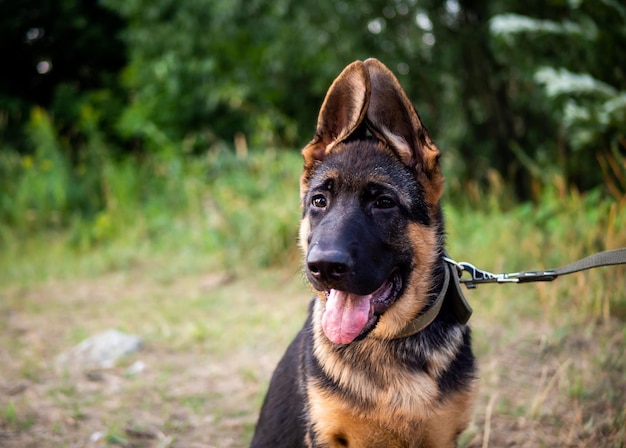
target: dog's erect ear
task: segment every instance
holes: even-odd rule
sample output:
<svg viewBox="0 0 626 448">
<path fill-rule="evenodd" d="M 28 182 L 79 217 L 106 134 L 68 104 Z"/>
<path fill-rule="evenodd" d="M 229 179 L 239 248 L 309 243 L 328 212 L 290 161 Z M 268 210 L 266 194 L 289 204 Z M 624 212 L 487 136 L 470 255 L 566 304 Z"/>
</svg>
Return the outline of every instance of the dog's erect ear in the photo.
<svg viewBox="0 0 626 448">
<path fill-rule="evenodd" d="M 353 134 L 365 119 L 370 97 L 370 82 L 368 72 L 362 61 L 355 61 L 344 69 L 329 88 L 319 114 L 315 136 L 311 142 L 303 149 L 304 164 L 306 173 L 314 166 L 315 162 L 321 160 L 339 143 L 345 140 Z"/>
<path fill-rule="evenodd" d="M 439 162 L 440 151 L 430 137 L 413 106 L 393 73 L 377 59 L 368 59 L 364 63 L 369 73 L 371 88 L 371 93 L 366 123 L 370 131 L 379 139 L 387 143 L 403 162 L 417 173 L 424 185 L 428 196 L 427 200 L 432 204 L 436 204 L 440 198 L 443 191 L 443 178 L 440 171 Z"/>
</svg>

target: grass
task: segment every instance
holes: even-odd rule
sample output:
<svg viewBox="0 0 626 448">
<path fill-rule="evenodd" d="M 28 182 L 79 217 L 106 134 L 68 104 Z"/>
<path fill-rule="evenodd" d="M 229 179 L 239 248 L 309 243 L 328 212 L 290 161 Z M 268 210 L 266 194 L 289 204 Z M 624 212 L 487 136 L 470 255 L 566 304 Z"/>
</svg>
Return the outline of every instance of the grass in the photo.
<svg viewBox="0 0 626 448">
<path fill-rule="evenodd" d="M 142 447 L 195 446 L 237 447 L 247 445 L 272 369 L 304 319 L 310 294 L 300 272 L 296 244 L 300 158 L 295 154 L 266 152 L 241 160 L 224 153 L 191 162 L 154 158 L 152 175 L 111 163 L 105 178 L 108 201 L 99 213 L 67 220 L 64 225 L 51 225 L 46 211 L 32 211 L 29 232 L 16 225 L 0 227 L 0 366 L 0 445 L 10 447 L 33 446 L 86 446 L 93 442 L 106 446 Z M 626 295 L 624 267 L 610 267 L 564 277 L 552 283 L 517 285 L 483 285 L 466 294 L 475 312 L 471 321 L 481 373 L 481 385 L 472 424 L 461 440 L 464 447 L 626 446 L 626 399 Z M 448 250 L 452 257 L 495 272 L 561 266 L 596 251 L 626 246 L 626 200 L 606 200 L 596 193 L 563 192 L 546 190 L 538 203 L 499 207 L 498 191 L 492 192 L 487 205 L 478 210 L 466 204 L 447 205 Z M 110 370 L 90 371 L 55 366 L 55 356 L 89 336 L 112 327 L 142 336 L 146 347 Z M 146 368 L 131 374 L 129 368 L 140 360 Z M 151 182 L 156 172 L 170 173 Z M 143 189 L 141 196 L 131 191 L 134 186 Z"/>
<path fill-rule="evenodd" d="M 626 380 L 624 376 L 626 339 L 624 307 L 626 300 L 625 268 L 621 266 L 595 270 L 559 278 L 555 282 L 518 285 L 481 286 L 466 295 L 476 310 L 473 319 L 474 339 L 481 366 L 481 392 L 479 396 L 474 431 L 470 430 L 465 435 L 468 446 L 601 446 L 622 447 L 626 442 L 625 426 Z M 597 197 L 571 193 L 565 197 L 546 196 L 538 206 L 521 205 L 505 212 L 472 213 L 459 208 L 448 208 L 450 251 L 458 260 L 466 259 L 481 267 L 494 272 L 512 272 L 522 269 L 557 267 L 598 251 L 624 246 L 624 203 L 598 201 Z"/>
</svg>

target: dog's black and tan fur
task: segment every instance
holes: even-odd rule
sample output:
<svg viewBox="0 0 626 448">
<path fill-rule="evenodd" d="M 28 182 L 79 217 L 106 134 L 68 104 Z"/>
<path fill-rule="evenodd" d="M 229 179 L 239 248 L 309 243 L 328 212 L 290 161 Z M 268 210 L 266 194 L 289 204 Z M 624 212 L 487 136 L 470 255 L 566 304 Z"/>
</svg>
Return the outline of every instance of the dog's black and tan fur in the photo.
<svg viewBox="0 0 626 448">
<path fill-rule="evenodd" d="M 431 308 L 444 287 L 443 228 L 440 200 L 444 187 L 439 165 L 439 152 L 394 75 L 376 59 L 351 63 L 334 81 L 321 108 L 314 140 L 303 149 L 304 171 L 301 178 L 302 218 L 299 241 L 305 256 L 305 273 L 317 292 L 306 323 L 288 349 L 275 371 L 257 426 L 251 447 L 453 447 L 469 421 L 475 386 L 475 365 L 471 350 L 469 328 L 459 319 L 446 299 L 434 320 L 413 331 L 412 323 Z"/>
</svg>

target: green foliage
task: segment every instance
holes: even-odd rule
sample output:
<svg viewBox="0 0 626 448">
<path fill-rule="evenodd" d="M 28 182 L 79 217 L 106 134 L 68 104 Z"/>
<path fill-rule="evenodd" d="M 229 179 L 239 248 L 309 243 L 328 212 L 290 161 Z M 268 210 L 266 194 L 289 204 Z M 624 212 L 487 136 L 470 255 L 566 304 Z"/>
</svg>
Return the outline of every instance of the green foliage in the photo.
<svg viewBox="0 0 626 448">
<path fill-rule="evenodd" d="M 0 77 L 0 140 L 5 140 L 21 152 L 27 152 L 27 127 L 32 107 L 42 107 L 55 117 L 55 126 L 67 137 L 76 138 L 77 104 L 97 94 L 101 96 L 98 105 L 103 106 L 102 93 L 110 98 L 106 110 L 111 111 L 113 105 L 120 107 L 122 94 L 117 86 L 117 74 L 125 64 L 124 44 L 119 40 L 119 32 L 125 25 L 118 15 L 104 8 L 98 0 L 54 0 L 43 2 L 36 0 L 22 0 L 18 2 L 0 1 L 0 49 L 5 63 Z"/>
<path fill-rule="evenodd" d="M 290 259 L 297 242 L 297 231 L 299 192 L 298 174 L 301 168 L 300 155 L 287 153 L 279 157 L 277 153 L 258 155 L 242 160 L 229 156 L 216 157 L 210 169 L 210 195 L 205 196 L 205 206 L 212 211 L 217 222 L 215 228 L 220 245 L 224 248 L 224 264 L 234 267 L 241 263 L 251 262 L 259 266 L 266 266 L 283 262 Z"/>
<path fill-rule="evenodd" d="M 507 66 L 511 75 L 509 86 L 519 85 L 532 89 L 529 93 L 534 105 L 529 104 L 524 108 L 539 114 L 539 107 L 550 114 L 546 117 L 554 127 L 551 140 L 538 136 L 535 146 L 513 147 L 520 163 L 526 166 L 532 176 L 544 182 L 556 172 L 570 183 L 582 188 L 589 188 L 607 182 L 606 174 L 597 169 L 597 161 L 619 150 L 618 163 L 623 164 L 626 145 L 626 73 L 616 61 L 626 59 L 626 7 L 618 2 L 608 0 L 597 2 L 579 1 L 553 2 L 542 13 L 542 17 L 549 17 L 553 20 L 534 17 L 530 7 L 526 15 L 503 13 L 492 17 L 489 22 L 493 48 L 500 63 Z M 533 160 L 541 163 L 528 163 Z"/>
<path fill-rule="evenodd" d="M 3 180 L 0 184 L 4 191 L 0 208 L 0 216 L 7 223 L 21 232 L 25 232 L 67 226 L 71 220 L 77 217 L 88 217 L 98 212 L 103 206 L 103 195 L 101 179 L 104 149 L 96 131 L 91 135 L 82 149 L 76 164 L 70 160 L 70 145 L 58 136 L 54 124 L 44 109 L 34 107 L 28 124 L 29 144 L 33 153 L 21 155 L 10 148 L 5 149 L 0 160 L 0 168 L 3 172 Z M 89 109 L 82 111 L 88 113 Z"/>
<path fill-rule="evenodd" d="M 621 205 L 626 189 L 626 74 L 617 61 L 626 60 L 626 8 L 616 1 L 561 0 L 540 4 L 510 0 L 492 2 L 432 1 L 321 2 L 285 0 L 160 2 L 107 0 L 103 4 L 66 2 L 44 6 L 30 2 L 0 5 L 4 45 L 17 45 L 23 53 L 0 77 L 0 237 L 6 245 L 14 238 L 55 231 L 67 236 L 72 247 L 85 250 L 114 241 L 126 233 L 130 222 L 136 239 L 173 245 L 190 222 L 203 224 L 210 231 L 184 235 L 189 246 L 214 254 L 225 263 L 235 264 L 242 256 L 260 265 L 276 263 L 295 239 L 291 208 L 275 207 L 276 194 L 293 195 L 298 155 L 278 156 L 271 151 L 245 158 L 247 148 L 300 147 L 312 136 L 320 103 L 332 79 L 351 60 L 378 56 L 396 73 L 442 150 L 449 200 L 485 211 L 515 209 L 519 200 L 549 201 L 553 191 L 560 200 L 570 191 L 592 191 L 601 205 L 608 194 Z M 49 62 L 48 71 L 36 72 L 36 62 Z M 234 139 L 239 156 L 229 150 Z M 257 251 L 259 237 L 266 243 Z M 269 213 L 273 219 L 258 220 Z"/>
<path fill-rule="evenodd" d="M 29 241 L 30 248 L 37 254 L 43 244 L 47 256 L 33 255 L 34 260 L 12 263 L 10 275 L 27 276 L 26 271 L 36 270 L 39 262 L 51 269 L 46 275 L 61 275 L 70 268 L 49 263 L 67 246 L 79 256 L 96 250 L 113 255 L 96 261 L 96 271 L 129 268 L 143 249 L 167 254 L 176 253 L 183 259 L 193 253 L 209 259 L 209 265 L 238 269 L 239 265 L 267 266 L 282 263 L 293 258 L 296 244 L 298 209 L 298 175 L 301 165 L 300 155 L 290 152 L 281 154 L 275 151 L 253 152 L 243 160 L 227 150 L 217 150 L 204 157 L 185 156 L 180 152 L 158 152 L 146 156 L 113 158 L 95 137 L 89 144 L 90 152 L 96 160 L 74 167 L 67 163 L 61 143 L 52 133 L 50 121 L 43 111 L 39 110 L 32 119 L 36 146 L 35 155 L 21 157 L 13 152 L 3 153 L 15 171 L 8 172 L 7 185 L 13 189 L 10 196 L 3 197 L 0 231 L 3 260 L 7 261 L 21 253 L 32 253 L 22 242 Z M 119 246 L 124 248 L 123 255 L 115 252 Z"/>
<path fill-rule="evenodd" d="M 33 156 L 28 155 L 21 157 L 15 153 L 8 151 L 4 154 L 4 185 L 6 193 L 3 197 L 2 211 L 9 223 L 17 227 L 28 229 L 39 223 L 46 225 L 51 224 L 60 224 L 66 213 L 68 204 L 69 168 L 67 161 L 60 150 L 55 131 L 46 113 L 41 109 L 34 109 L 29 126 L 32 144 L 36 149 Z"/>
<path fill-rule="evenodd" d="M 518 205 L 504 212 L 496 205 L 499 201 L 493 201 L 491 210 L 476 211 L 468 207 L 451 206 L 446 207 L 446 215 L 451 222 L 452 241 L 464 240 L 469 247 L 490 247 L 481 254 L 471 254 L 473 258 L 485 259 L 487 265 L 493 263 L 490 259 L 506 259 L 510 263 L 504 268 L 512 271 L 521 269 L 528 270 L 534 267 L 523 264 L 531 260 L 542 264 L 546 268 L 568 263 L 591 253 L 626 246 L 626 236 L 619 231 L 626 226 L 626 203 L 603 199 L 598 189 L 583 195 L 571 190 L 565 196 L 559 191 L 558 184 L 544 190 L 539 202 L 535 204 L 529 202 Z M 567 242 L 565 248 L 562 242 Z"/>
<path fill-rule="evenodd" d="M 130 25 L 125 34 L 129 47 L 130 63 L 124 72 L 123 80 L 133 99 L 120 120 L 120 129 L 124 135 L 142 137 L 155 147 L 160 145 L 150 134 L 156 127 L 172 140 L 189 139 L 199 147 L 221 141 L 231 141 L 236 133 L 241 132 L 248 136 L 253 146 L 264 144 L 301 144 L 304 138 L 298 131 L 301 125 L 310 133 L 314 126 L 316 110 L 329 83 L 347 62 L 367 55 L 362 45 L 372 40 L 365 30 L 367 15 L 375 17 L 373 5 L 315 2 L 297 2 L 290 0 L 253 2 L 198 0 L 177 3 L 165 2 L 107 0 L 106 4 L 127 19 Z"/>
</svg>

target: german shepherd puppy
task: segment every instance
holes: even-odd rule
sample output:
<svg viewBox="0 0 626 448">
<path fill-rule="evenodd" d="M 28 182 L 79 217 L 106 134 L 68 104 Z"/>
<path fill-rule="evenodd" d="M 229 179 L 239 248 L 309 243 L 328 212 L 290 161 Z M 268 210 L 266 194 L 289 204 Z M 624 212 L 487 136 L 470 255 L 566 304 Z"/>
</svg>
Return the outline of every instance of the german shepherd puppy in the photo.
<svg viewBox="0 0 626 448">
<path fill-rule="evenodd" d="M 395 76 L 380 61 L 372 59 L 350 63 L 332 84 L 321 107 L 314 139 L 303 149 L 304 167 L 300 183 L 303 215 L 299 235 L 307 278 L 316 292 L 305 324 L 274 371 L 252 442 L 252 447 L 453 447 L 470 418 L 475 386 L 476 367 L 470 345 L 469 310 L 460 296 L 457 273 L 444 259 L 444 234 L 440 202 L 444 183 L 439 164 L 440 154 Z"/>
</svg>

